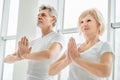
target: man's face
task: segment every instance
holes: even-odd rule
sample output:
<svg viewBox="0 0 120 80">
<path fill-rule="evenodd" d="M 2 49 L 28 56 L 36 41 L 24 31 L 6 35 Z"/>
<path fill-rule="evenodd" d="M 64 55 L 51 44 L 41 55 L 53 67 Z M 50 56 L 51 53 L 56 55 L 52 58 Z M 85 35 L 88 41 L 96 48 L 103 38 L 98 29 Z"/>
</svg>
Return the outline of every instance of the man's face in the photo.
<svg viewBox="0 0 120 80">
<path fill-rule="evenodd" d="M 39 11 L 37 20 L 37 24 L 40 28 L 52 26 L 54 22 L 53 18 L 55 17 L 50 16 L 50 13 L 48 9 L 43 10 Z"/>
</svg>

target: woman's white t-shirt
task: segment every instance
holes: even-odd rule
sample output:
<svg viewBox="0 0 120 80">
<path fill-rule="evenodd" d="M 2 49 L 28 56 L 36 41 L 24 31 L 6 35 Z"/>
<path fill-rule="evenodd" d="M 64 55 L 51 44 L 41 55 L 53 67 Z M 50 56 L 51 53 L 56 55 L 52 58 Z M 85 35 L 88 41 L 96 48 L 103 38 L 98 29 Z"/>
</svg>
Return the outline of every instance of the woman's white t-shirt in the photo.
<svg viewBox="0 0 120 80">
<path fill-rule="evenodd" d="M 91 62 L 95 62 L 99 63 L 100 61 L 100 59 L 101 55 L 105 53 L 106 52 L 112 52 L 112 50 L 110 46 L 107 42 L 100 41 L 93 46 L 87 50 L 81 53 L 80 52 L 80 57 L 86 60 Z M 71 63 L 70 66 L 70 68 L 68 80 L 103 80 L 103 78 L 99 78 L 87 72 L 76 65 L 77 64 Z"/>
</svg>

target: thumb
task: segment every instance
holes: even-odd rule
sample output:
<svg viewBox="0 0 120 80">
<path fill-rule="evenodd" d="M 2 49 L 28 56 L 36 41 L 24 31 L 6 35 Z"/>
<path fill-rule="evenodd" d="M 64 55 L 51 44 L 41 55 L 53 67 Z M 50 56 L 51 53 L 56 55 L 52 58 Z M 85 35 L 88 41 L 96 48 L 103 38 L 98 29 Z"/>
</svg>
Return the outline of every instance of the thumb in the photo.
<svg viewBox="0 0 120 80">
<path fill-rule="evenodd" d="M 29 52 L 31 52 L 32 48 L 31 46 L 29 49 Z"/>
</svg>

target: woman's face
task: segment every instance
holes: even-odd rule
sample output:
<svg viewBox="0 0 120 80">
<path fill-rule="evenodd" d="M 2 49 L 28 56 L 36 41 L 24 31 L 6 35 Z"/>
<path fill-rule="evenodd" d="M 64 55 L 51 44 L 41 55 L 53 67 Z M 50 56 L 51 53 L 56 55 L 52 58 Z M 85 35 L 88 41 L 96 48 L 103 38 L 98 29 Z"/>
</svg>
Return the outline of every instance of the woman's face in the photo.
<svg viewBox="0 0 120 80">
<path fill-rule="evenodd" d="M 94 34 L 98 34 L 99 36 L 99 28 L 98 23 L 91 15 L 87 15 L 87 16 L 80 20 L 80 24 L 79 22 L 80 26 L 79 27 L 81 31 L 83 34 L 87 34 L 91 35 Z"/>
</svg>

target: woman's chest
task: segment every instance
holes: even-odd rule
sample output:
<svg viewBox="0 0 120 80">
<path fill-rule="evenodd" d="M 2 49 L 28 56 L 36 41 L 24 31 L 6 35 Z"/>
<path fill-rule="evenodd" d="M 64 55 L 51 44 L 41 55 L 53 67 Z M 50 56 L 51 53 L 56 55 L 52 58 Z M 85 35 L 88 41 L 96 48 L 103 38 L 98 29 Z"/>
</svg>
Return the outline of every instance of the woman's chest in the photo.
<svg viewBox="0 0 120 80">
<path fill-rule="evenodd" d="M 99 47 L 93 46 L 91 47 L 87 47 L 79 49 L 78 48 L 80 55 L 80 57 L 86 60 L 93 61 L 99 61 L 100 57 L 100 45 Z"/>
</svg>

